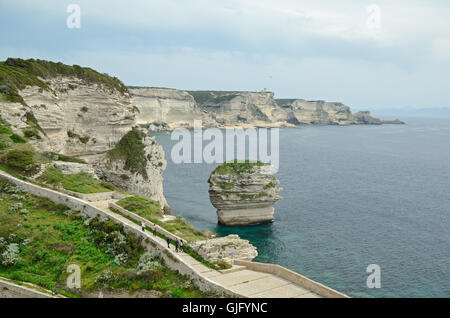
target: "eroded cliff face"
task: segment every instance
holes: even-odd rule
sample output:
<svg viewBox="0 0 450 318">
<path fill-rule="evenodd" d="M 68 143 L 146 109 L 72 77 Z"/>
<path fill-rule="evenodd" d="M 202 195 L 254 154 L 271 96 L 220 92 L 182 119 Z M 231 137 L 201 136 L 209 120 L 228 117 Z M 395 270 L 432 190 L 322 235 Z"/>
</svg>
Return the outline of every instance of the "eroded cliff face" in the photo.
<svg viewBox="0 0 450 318">
<path fill-rule="evenodd" d="M 274 99 L 274 93 L 263 91 L 261 92 L 246 92 L 214 93 L 217 97 L 199 103 L 199 107 L 206 113 L 211 115 L 218 124 L 227 127 L 234 127 L 238 126 L 249 127 L 259 126 L 264 127 L 293 127 L 294 125 L 290 120 L 292 116 L 287 112 L 278 106 Z"/>
<path fill-rule="evenodd" d="M 184 91 L 172 89 L 150 88 L 131 88 L 131 102 L 140 110 L 136 120 L 140 125 L 153 130 L 171 130 L 177 128 L 193 128 L 193 120 L 203 120 L 203 127 L 216 127 L 220 128 L 231 127 L 294 127 L 300 124 L 319 124 L 340 125 L 363 124 L 378 124 L 384 122 L 373 117 L 367 112 L 361 112 L 354 115 L 349 107 L 341 103 L 318 101 L 308 101 L 301 99 L 274 99 L 274 93 L 265 91 L 256 92 L 222 91 Z M 384 123 L 402 123 L 392 121 Z"/>
<path fill-rule="evenodd" d="M 32 114 L 43 131 L 43 138 L 32 142 L 40 151 L 50 151 L 80 157 L 90 162 L 97 160 L 99 156 L 111 148 L 135 123 L 135 116 L 136 110 L 131 106 L 128 94 L 122 94 L 98 84 L 87 83 L 80 79 L 73 77 L 57 77 L 48 80 L 50 90 L 43 90 L 36 86 L 29 86 L 19 92 L 28 106 L 15 103 L 3 103 L 1 116 L 12 124 L 20 128 L 26 125 L 27 112 Z"/>
<path fill-rule="evenodd" d="M 154 137 L 148 137 L 144 131 L 137 132 L 135 127 L 132 131 L 127 133 L 124 138 L 131 134 L 135 134 L 135 140 L 130 142 L 130 138 L 124 141 L 122 138 L 118 145 L 119 147 L 122 141 L 127 147 L 134 142 L 141 143 L 135 148 L 131 148 L 117 154 L 113 154 L 115 148 L 103 156 L 102 159 L 95 163 L 95 171 L 98 177 L 111 183 L 117 187 L 128 192 L 134 193 L 159 202 L 161 207 L 166 213 L 170 213 L 170 209 L 163 194 L 163 172 L 166 167 L 166 162 L 163 148 L 157 143 Z"/>
<path fill-rule="evenodd" d="M 128 92 L 122 92 L 101 83 L 93 83 L 74 76 L 57 76 L 50 78 L 42 78 L 48 85 L 48 89 L 43 89 L 37 86 L 27 86 L 18 91 L 25 103 L 15 103 L 0 101 L 1 117 L 12 125 L 12 129 L 17 133 L 23 135 L 24 129 L 31 126 L 38 127 L 37 132 L 41 138 L 30 138 L 29 141 L 38 152 L 52 152 L 81 158 L 87 161 L 89 165 L 84 165 L 84 171 L 90 173 L 94 171 L 99 178 L 114 184 L 120 189 L 150 198 L 157 201 L 168 210 L 168 206 L 163 194 L 163 181 L 162 175 L 166 165 L 162 148 L 152 137 L 143 138 L 144 152 L 147 159 L 145 170 L 145 177 L 141 174 L 125 169 L 123 160 L 117 159 L 112 163 L 108 154 L 133 127 L 139 124 L 136 115 L 140 112 L 131 102 Z"/>
<path fill-rule="evenodd" d="M 162 129 L 170 129 L 182 127 L 192 127 L 194 119 L 201 119 L 203 115 L 198 108 L 193 97 L 185 91 L 162 88 L 129 88 L 131 95 L 131 103 L 136 106 L 139 111 L 137 115 L 136 123 L 144 127 L 151 125 L 156 130 L 160 124 Z"/>
<path fill-rule="evenodd" d="M 282 197 L 278 193 L 283 189 L 278 186 L 279 182 L 272 174 L 276 171 L 274 167 L 267 164 L 257 163 L 237 163 L 224 163 L 212 172 L 208 181 L 210 185 L 209 192 L 211 204 L 217 209 L 218 220 L 220 224 L 233 226 L 240 225 L 246 225 L 264 223 L 272 221 L 274 213 L 273 205 Z"/>
<path fill-rule="evenodd" d="M 349 107 L 341 103 L 333 103 L 322 101 L 308 101 L 300 99 L 296 99 L 287 102 L 281 103 L 281 107 L 287 111 L 290 111 L 297 121 L 301 124 L 328 124 L 347 125 L 355 123 L 352 113 Z"/>
</svg>

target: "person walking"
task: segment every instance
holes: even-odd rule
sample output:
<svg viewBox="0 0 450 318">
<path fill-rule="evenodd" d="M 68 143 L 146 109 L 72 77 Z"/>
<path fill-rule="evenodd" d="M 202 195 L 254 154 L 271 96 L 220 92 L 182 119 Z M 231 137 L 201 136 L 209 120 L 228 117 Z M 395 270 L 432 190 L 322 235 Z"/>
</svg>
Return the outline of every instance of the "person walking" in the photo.
<svg viewBox="0 0 450 318">
<path fill-rule="evenodd" d="M 156 230 L 157 232 L 156 224 L 154 224 L 153 227 L 153 233 L 155 237 L 156 235 Z"/>
<path fill-rule="evenodd" d="M 170 242 L 171 242 L 170 238 L 167 238 L 167 243 L 169 250 L 170 248 Z"/>
<path fill-rule="evenodd" d="M 143 222 L 141 223 L 142 227 L 142 231 L 145 232 L 145 223 Z"/>
<path fill-rule="evenodd" d="M 180 251 L 183 252 L 183 241 L 184 240 L 180 239 Z"/>
<path fill-rule="evenodd" d="M 178 252 L 179 248 L 179 241 L 177 238 L 175 244 L 176 252 Z"/>
</svg>

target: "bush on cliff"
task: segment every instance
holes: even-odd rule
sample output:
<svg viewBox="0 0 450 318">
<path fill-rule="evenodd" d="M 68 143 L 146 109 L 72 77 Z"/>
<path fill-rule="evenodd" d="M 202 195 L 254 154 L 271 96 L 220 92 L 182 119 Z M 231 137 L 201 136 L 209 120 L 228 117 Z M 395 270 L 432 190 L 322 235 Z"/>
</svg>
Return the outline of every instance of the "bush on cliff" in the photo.
<svg viewBox="0 0 450 318">
<path fill-rule="evenodd" d="M 31 175 L 36 173 L 40 170 L 40 165 L 34 158 L 36 155 L 35 151 L 27 150 L 14 149 L 7 152 L 5 156 L 2 157 L 2 161 L 6 166 L 10 168 L 15 172 L 22 175 Z"/>
<path fill-rule="evenodd" d="M 20 136 L 14 133 L 10 136 L 10 139 L 15 143 L 26 143 L 27 141 L 27 140 Z"/>
<path fill-rule="evenodd" d="M 108 155 L 111 160 L 118 160 L 116 159 L 124 160 L 124 168 L 129 171 L 142 175 L 145 180 L 149 179 L 148 178 L 147 171 L 146 169 L 148 160 L 145 154 L 145 146 L 143 140 L 146 136 L 146 134 L 134 126 L 133 129 L 127 133 L 121 138 L 116 147 L 108 152 Z"/>
<path fill-rule="evenodd" d="M 52 160 L 62 161 L 67 162 L 72 162 L 76 163 L 87 164 L 87 163 L 85 160 L 78 158 L 61 154 L 56 153 L 52 152 L 44 152 L 43 155 L 44 156 L 49 159 Z"/>
</svg>

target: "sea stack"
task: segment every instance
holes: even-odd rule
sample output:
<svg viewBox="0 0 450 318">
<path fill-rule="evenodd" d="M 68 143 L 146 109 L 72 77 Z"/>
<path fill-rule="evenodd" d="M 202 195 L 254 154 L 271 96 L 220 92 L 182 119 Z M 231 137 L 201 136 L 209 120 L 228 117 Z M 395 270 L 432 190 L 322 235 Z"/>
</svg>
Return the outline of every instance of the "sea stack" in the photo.
<svg viewBox="0 0 450 318">
<path fill-rule="evenodd" d="M 208 181 L 210 185 L 209 190 L 210 200 L 212 204 L 217 210 L 218 220 L 220 224 L 231 226 L 236 226 L 257 224 L 269 222 L 273 220 L 274 210 L 273 206 L 281 197 L 278 193 L 283 189 L 278 186 L 279 182 L 273 175 L 276 171 L 275 167 L 269 164 L 256 161 L 236 161 L 226 162 L 219 166 L 212 172 Z"/>
</svg>

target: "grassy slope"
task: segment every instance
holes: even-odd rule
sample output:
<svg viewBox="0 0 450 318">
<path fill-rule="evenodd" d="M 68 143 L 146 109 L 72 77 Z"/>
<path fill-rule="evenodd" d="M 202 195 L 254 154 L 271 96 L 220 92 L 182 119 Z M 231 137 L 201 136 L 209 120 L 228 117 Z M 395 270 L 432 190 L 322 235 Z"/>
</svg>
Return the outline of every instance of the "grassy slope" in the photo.
<svg viewBox="0 0 450 318">
<path fill-rule="evenodd" d="M 207 296 L 194 287 L 190 282 L 176 273 L 163 266 L 158 275 L 136 275 L 134 271 L 143 248 L 137 245 L 136 239 L 127 236 L 128 242 L 134 242 L 134 246 L 127 243 L 130 255 L 128 262 L 120 266 L 114 263 L 114 256 L 106 252 L 109 247 L 98 238 L 105 234 L 94 227 L 85 225 L 83 219 L 74 214 L 67 213 L 67 207 L 55 204 L 48 200 L 23 193 L 10 193 L 11 185 L 0 179 L 1 194 L 0 207 L 0 236 L 10 241 L 20 243 L 20 254 L 18 262 L 13 267 L 6 267 L 0 264 L 0 276 L 22 281 L 27 281 L 52 290 L 57 290 L 69 296 L 77 296 L 64 288 L 67 277 L 66 269 L 69 264 L 78 264 L 81 269 L 82 289 L 76 293 L 82 295 L 105 287 L 104 283 L 95 282 L 97 278 L 106 271 L 111 271 L 115 278 L 107 284 L 107 289 L 122 288 L 132 291 L 143 289 L 152 289 L 162 291 L 165 296 L 172 297 L 203 297 Z M 10 207 L 19 202 L 23 203 L 23 208 L 27 209 L 27 213 L 11 212 Z M 0 255 L 4 250 L 4 246 L 0 246 Z M 121 228 L 117 223 L 114 227 Z M 25 244 L 26 239 L 31 241 Z"/>
<path fill-rule="evenodd" d="M 49 167 L 37 180 L 44 183 L 51 185 L 57 186 L 61 185 L 65 189 L 67 190 L 85 194 L 90 193 L 108 192 L 114 190 L 114 188 L 106 183 L 94 178 L 93 176 L 85 172 L 74 174 L 64 174 L 58 169 L 53 167 Z"/>
<path fill-rule="evenodd" d="M 42 60 L 29 59 L 25 60 L 17 58 L 9 58 L 5 61 L 0 63 L 0 100 L 25 104 L 23 99 L 18 92 L 27 86 L 36 86 L 43 90 L 50 89 L 46 80 L 60 75 L 76 77 L 81 79 L 88 83 L 99 83 L 116 90 L 123 94 L 128 91 L 125 85 L 118 79 L 110 76 L 106 74 L 102 74 L 90 68 L 85 67 L 81 67 L 77 65 L 70 66 L 59 62 L 58 63 Z"/>
<path fill-rule="evenodd" d="M 201 105 L 201 104 L 208 103 L 212 103 L 216 104 L 221 102 L 228 101 L 236 97 L 241 93 L 245 93 L 244 92 L 234 91 L 188 91 L 189 94 L 193 96 L 196 102 Z"/>
<path fill-rule="evenodd" d="M 17 135 L 13 133 L 8 123 L 0 118 L 0 169 L 4 170 L 13 175 L 19 177 L 23 175 L 27 176 L 36 172 L 36 168 L 35 163 L 43 163 L 48 162 L 51 160 L 43 155 L 36 152 L 30 143 L 28 143 L 26 138 L 17 138 Z"/>
<path fill-rule="evenodd" d="M 37 173 L 37 165 L 43 163 L 48 163 L 53 160 L 57 160 L 69 162 L 86 163 L 85 161 L 80 159 L 50 152 L 45 154 L 37 153 L 26 138 L 11 137 L 16 136 L 11 129 L 8 123 L 0 118 L 0 169 L 5 171 L 14 176 L 19 178 Z M 65 189 L 81 193 L 88 193 L 107 192 L 115 189 L 111 184 L 95 179 L 90 175 L 86 173 L 82 173 L 70 175 L 65 175 L 56 168 L 48 168 L 46 172 L 39 178 L 39 181 L 51 185 L 62 185 Z"/>
<path fill-rule="evenodd" d="M 204 240 L 205 238 L 200 232 L 194 229 L 192 225 L 178 217 L 173 220 L 165 222 L 159 221 L 163 217 L 163 213 L 158 202 L 137 196 L 124 198 L 116 203 L 116 204 L 152 222 L 157 224 L 168 231 L 186 240 L 187 241 Z"/>
</svg>

